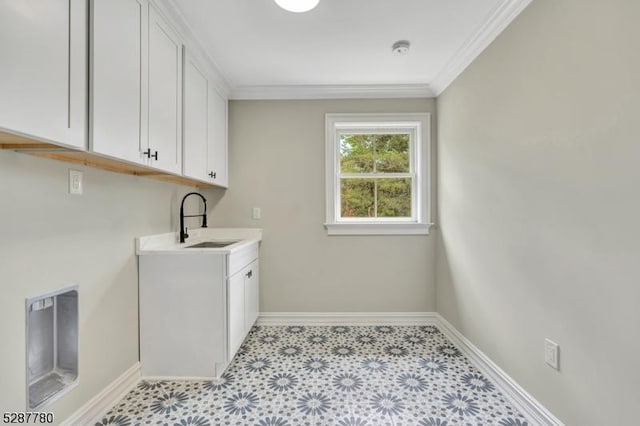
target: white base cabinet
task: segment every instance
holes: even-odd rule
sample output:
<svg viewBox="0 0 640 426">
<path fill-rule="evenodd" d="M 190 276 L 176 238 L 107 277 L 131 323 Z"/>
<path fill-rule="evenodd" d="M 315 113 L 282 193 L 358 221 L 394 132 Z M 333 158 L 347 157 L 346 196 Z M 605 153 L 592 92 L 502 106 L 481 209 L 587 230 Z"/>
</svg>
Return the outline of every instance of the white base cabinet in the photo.
<svg viewBox="0 0 640 426">
<path fill-rule="evenodd" d="M 139 256 L 140 352 L 142 375 L 148 377 L 205 378 L 220 377 L 231 361 L 257 319 L 259 302 L 258 242 L 230 254 L 215 252 L 199 252 L 191 254 L 158 254 Z"/>
</svg>

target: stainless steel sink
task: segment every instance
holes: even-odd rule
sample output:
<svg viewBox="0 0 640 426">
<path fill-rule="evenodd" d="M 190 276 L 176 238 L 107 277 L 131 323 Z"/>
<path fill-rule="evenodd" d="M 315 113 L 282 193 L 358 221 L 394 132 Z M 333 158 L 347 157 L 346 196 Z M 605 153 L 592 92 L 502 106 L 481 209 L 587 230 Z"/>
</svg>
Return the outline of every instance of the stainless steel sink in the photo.
<svg viewBox="0 0 640 426">
<path fill-rule="evenodd" d="M 234 240 L 232 241 L 209 241 L 196 244 L 189 246 L 184 247 L 186 248 L 220 248 L 228 246 L 235 243 L 239 241 L 240 240 Z"/>
</svg>

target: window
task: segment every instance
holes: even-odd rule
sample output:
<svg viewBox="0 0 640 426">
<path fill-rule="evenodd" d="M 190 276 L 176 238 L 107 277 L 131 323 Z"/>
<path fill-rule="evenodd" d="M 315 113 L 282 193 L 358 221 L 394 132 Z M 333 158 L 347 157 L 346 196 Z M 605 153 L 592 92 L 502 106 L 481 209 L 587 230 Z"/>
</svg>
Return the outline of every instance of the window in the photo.
<svg viewBox="0 0 640 426">
<path fill-rule="evenodd" d="M 329 234 L 428 234 L 430 217 L 429 199 L 430 115 L 425 113 L 415 114 L 326 114 L 326 227 Z"/>
</svg>

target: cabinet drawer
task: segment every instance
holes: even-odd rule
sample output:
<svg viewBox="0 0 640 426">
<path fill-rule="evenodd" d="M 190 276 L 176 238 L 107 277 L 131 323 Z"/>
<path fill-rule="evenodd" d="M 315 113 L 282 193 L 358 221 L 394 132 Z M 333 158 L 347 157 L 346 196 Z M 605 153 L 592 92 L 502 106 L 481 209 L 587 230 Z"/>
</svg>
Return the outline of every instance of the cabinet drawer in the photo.
<svg viewBox="0 0 640 426">
<path fill-rule="evenodd" d="M 228 276 L 232 276 L 254 260 L 258 258 L 259 250 L 257 242 L 235 253 L 230 254 L 228 257 Z"/>
</svg>

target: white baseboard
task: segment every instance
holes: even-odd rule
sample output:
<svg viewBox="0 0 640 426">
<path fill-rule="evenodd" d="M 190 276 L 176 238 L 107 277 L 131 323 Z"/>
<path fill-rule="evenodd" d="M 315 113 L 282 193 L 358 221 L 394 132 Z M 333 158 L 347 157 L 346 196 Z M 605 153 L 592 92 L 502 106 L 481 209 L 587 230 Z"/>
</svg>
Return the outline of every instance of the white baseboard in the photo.
<svg viewBox="0 0 640 426">
<path fill-rule="evenodd" d="M 434 312 L 392 313 L 388 312 L 374 313 L 343 313 L 272 312 L 261 313 L 257 321 L 257 325 L 333 325 L 337 324 L 346 325 L 436 325 L 445 335 L 470 361 L 476 368 L 492 380 L 495 385 L 524 416 L 530 421 L 531 425 L 552 426 L 563 426 L 563 423 L 559 420 L 509 376 L 478 348 L 465 337 L 451 324 L 439 314 Z"/>
<path fill-rule="evenodd" d="M 66 420 L 61 423 L 63 426 L 92 425 L 100 421 L 102 416 L 129 392 L 141 378 L 140 368 L 141 368 L 139 361 L 92 398 Z"/>
<path fill-rule="evenodd" d="M 444 318 L 440 314 L 436 314 L 439 325 L 441 330 L 450 341 L 483 373 L 490 378 L 498 388 L 510 401 L 517 409 L 532 421 L 534 425 L 555 426 L 563 426 L 564 424 L 558 419 L 486 355 Z"/>
<path fill-rule="evenodd" d="M 213 376 L 158 376 L 150 375 L 148 376 L 146 375 L 141 377 L 142 380 L 147 381 L 210 381 L 216 378 Z"/>
<path fill-rule="evenodd" d="M 268 312 L 260 314 L 256 325 L 307 325 L 311 326 L 316 325 L 332 325 L 336 324 L 345 325 L 422 325 L 436 324 L 437 320 L 437 314 L 432 312 L 353 312 Z"/>
</svg>

